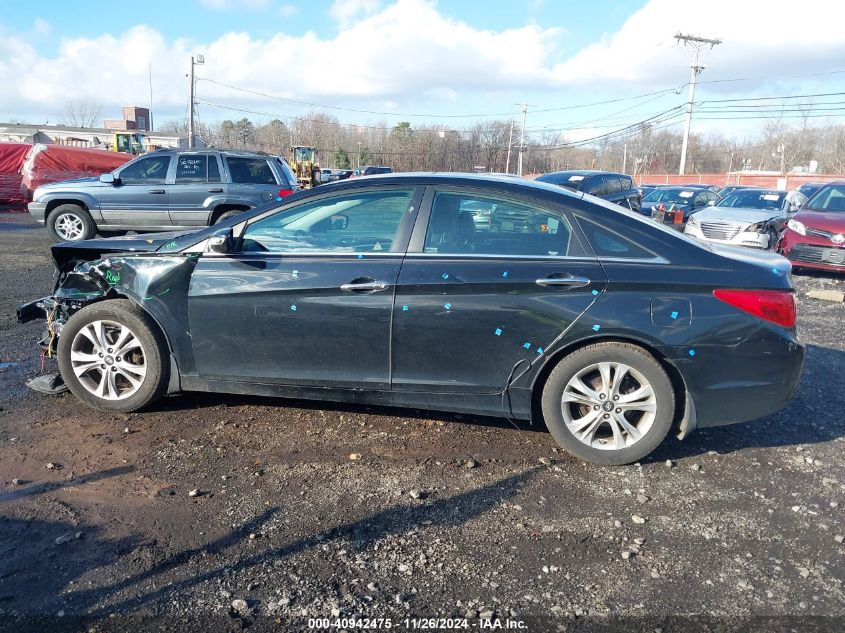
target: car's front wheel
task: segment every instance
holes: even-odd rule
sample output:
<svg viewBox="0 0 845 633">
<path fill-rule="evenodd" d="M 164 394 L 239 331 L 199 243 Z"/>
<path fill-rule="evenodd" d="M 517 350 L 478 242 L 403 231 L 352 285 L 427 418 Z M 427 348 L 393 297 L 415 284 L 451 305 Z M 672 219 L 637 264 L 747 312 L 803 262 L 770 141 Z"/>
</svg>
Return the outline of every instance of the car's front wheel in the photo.
<svg viewBox="0 0 845 633">
<path fill-rule="evenodd" d="M 104 410 L 130 412 L 143 408 L 158 399 L 166 391 L 169 375 L 167 344 L 154 322 L 142 311 L 128 300 L 109 300 L 84 307 L 73 315 L 62 330 L 58 347 L 58 363 L 61 374 L 71 392 L 78 398 L 90 406 Z"/>
<path fill-rule="evenodd" d="M 52 210 L 47 219 L 46 226 L 49 234 L 54 242 L 79 241 L 93 238 L 97 228 L 89 213 L 82 207 L 76 204 L 62 204 Z"/>
<path fill-rule="evenodd" d="M 548 377 L 542 393 L 542 410 L 547 427 L 557 442 L 572 454 L 588 462 L 610 465 L 620 465 L 638 461 L 653 451 L 663 440 L 670 429 L 675 413 L 675 399 L 672 384 L 664 369 L 648 352 L 636 346 L 619 342 L 604 342 L 585 347 L 563 358 Z"/>
</svg>

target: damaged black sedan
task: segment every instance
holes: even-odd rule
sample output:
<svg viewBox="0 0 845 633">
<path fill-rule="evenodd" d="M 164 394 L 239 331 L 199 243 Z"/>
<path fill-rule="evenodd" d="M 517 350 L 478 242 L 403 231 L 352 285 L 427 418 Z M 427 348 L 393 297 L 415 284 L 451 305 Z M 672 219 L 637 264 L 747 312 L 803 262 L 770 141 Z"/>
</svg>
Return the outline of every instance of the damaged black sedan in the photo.
<svg viewBox="0 0 845 633">
<path fill-rule="evenodd" d="M 47 319 L 42 353 L 57 356 L 59 369 L 73 395 L 97 409 L 134 412 L 170 392 L 193 391 L 266 395 L 414 407 L 544 422 L 559 444 L 582 459 L 605 464 L 629 463 L 650 454 L 672 430 L 682 438 L 694 429 L 763 417 L 782 408 L 797 388 L 805 353 L 795 330 L 795 306 L 789 262 L 776 254 L 699 243 L 617 206 L 550 185 L 504 178 L 459 175 L 410 174 L 371 177 L 341 182 L 300 193 L 196 233 L 123 237 L 55 245 L 52 252 L 59 272 L 53 295 L 19 307 L 19 320 Z"/>
</svg>

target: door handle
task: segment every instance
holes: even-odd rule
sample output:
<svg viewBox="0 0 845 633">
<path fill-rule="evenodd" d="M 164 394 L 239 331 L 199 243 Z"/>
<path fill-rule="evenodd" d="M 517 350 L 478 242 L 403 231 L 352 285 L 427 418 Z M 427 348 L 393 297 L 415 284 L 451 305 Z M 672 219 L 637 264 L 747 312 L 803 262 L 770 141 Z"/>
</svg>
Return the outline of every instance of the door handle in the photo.
<svg viewBox="0 0 845 633">
<path fill-rule="evenodd" d="M 220 188 L 212 188 L 207 190 L 210 193 L 222 193 L 224 189 Z"/>
<path fill-rule="evenodd" d="M 535 284 L 545 287 L 554 286 L 577 287 L 583 287 L 589 285 L 591 281 L 590 279 L 582 276 L 577 276 L 567 275 L 569 276 L 555 277 L 549 277 L 535 280 Z"/>
<path fill-rule="evenodd" d="M 357 292 L 376 292 L 386 290 L 391 285 L 384 281 L 379 281 L 375 281 L 346 283 L 341 285 L 340 289 L 344 291 Z"/>
<path fill-rule="evenodd" d="M 166 190 L 162 189 L 150 189 L 149 191 L 148 189 L 148 193 L 155 194 L 164 194 Z"/>
</svg>

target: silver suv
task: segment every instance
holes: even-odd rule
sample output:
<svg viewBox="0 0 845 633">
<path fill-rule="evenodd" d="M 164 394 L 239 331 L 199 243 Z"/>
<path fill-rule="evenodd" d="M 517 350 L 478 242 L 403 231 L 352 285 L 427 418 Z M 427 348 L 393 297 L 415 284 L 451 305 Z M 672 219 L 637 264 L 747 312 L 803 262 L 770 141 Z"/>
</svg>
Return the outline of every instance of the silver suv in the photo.
<svg viewBox="0 0 845 633">
<path fill-rule="evenodd" d="M 97 233 L 112 235 L 128 231 L 155 231 L 198 228 L 208 226 L 246 210 L 291 194 L 299 189 L 295 175 L 283 159 L 263 153 L 207 150 L 161 150 L 136 158 L 110 173 L 95 177 L 47 184 L 37 188 L 28 207 L 30 214 L 46 227 L 54 242 L 77 241 L 91 238 Z"/>
</svg>

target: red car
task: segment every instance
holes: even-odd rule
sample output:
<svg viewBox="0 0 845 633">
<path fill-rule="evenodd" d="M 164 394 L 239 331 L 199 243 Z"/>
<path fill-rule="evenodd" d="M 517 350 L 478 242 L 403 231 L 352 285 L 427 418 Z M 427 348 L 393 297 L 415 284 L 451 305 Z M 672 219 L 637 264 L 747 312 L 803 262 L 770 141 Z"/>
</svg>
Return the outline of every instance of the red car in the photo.
<svg viewBox="0 0 845 633">
<path fill-rule="evenodd" d="M 834 182 L 820 189 L 787 223 L 787 227 L 778 244 L 778 251 L 792 261 L 793 266 L 840 272 L 845 272 L 845 182 Z"/>
</svg>

